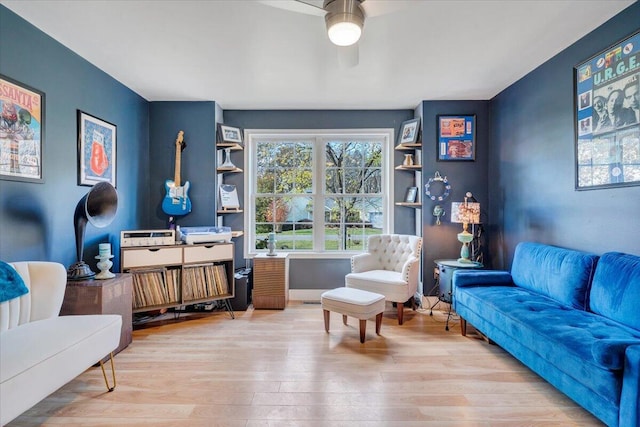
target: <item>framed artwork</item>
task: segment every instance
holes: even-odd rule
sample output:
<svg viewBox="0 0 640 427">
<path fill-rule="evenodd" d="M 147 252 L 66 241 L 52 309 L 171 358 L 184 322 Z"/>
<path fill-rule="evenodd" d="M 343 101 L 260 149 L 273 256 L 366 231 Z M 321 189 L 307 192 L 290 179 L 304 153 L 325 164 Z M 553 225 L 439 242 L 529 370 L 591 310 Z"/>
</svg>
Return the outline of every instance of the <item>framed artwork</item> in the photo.
<svg viewBox="0 0 640 427">
<path fill-rule="evenodd" d="M 0 74 L 0 179 L 41 183 L 44 182 L 42 158 L 44 138 L 45 93 Z"/>
<path fill-rule="evenodd" d="M 112 124 L 82 111 L 78 110 L 78 185 L 91 186 L 99 182 L 108 182 L 116 188 L 116 162 L 117 132 L 116 125 Z"/>
<path fill-rule="evenodd" d="M 414 203 L 416 202 L 418 189 L 417 187 L 408 187 L 406 193 L 404 202 L 408 203 Z"/>
<path fill-rule="evenodd" d="M 476 149 L 476 115 L 437 115 L 437 161 L 474 161 Z"/>
<path fill-rule="evenodd" d="M 242 144 L 242 133 L 240 128 L 229 126 L 223 124 L 219 124 L 219 128 L 220 142 L 227 143 L 235 143 Z"/>
<path fill-rule="evenodd" d="M 235 185 L 222 184 L 220 187 L 220 204 L 223 209 L 239 209 L 240 206 L 237 191 Z"/>
<path fill-rule="evenodd" d="M 583 190 L 613 187 L 640 185 L 640 32 L 636 32 L 574 67 L 574 113 L 576 175 L 575 190 Z"/>
<path fill-rule="evenodd" d="M 420 118 L 408 120 L 401 124 L 399 138 L 399 144 L 416 143 L 418 138 L 419 130 L 419 126 Z"/>
</svg>

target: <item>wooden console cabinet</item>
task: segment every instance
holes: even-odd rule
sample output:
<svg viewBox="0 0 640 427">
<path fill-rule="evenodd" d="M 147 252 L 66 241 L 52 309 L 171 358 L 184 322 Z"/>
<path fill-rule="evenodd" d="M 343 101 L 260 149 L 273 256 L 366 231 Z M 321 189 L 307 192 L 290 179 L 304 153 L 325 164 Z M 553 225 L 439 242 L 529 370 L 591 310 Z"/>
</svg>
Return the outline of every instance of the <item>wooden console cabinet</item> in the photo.
<svg viewBox="0 0 640 427">
<path fill-rule="evenodd" d="M 122 325 L 120 342 L 114 354 L 119 352 L 128 346 L 132 340 L 132 276 L 128 274 L 117 274 L 114 278 L 103 280 L 68 281 L 60 314 L 65 315 L 110 314 L 118 314 L 122 316 Z"/>
<path fill-rule="evenodd" d="M 288 253 L 277 253 L 276 256 L 269 256 L 265 254 L 256 255 L 253 259 L 253 281 L 252 300 L 254 309 L 285 309 L 288 299 L 289 288 L 288 283 Z"/>
<path fill-rule="evenodd" d="M 234 277 L 234 243 L 226 242 L 204 244 L 132 247 L 121 248 L 121 270 L 133 274 L 133 313 L 233 298 L 235 294 Z"/>
</svg>

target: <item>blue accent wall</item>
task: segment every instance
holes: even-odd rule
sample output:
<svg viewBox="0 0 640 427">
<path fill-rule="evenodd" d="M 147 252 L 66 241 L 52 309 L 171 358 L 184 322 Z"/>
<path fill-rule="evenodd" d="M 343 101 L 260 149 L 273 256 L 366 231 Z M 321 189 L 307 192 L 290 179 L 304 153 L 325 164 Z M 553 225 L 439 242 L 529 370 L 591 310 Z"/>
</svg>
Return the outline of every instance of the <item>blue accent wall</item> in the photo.
<svg viewBox="0 0 640 427">
<path fill-rule="evenodd" d="M 423 163 L 423 182 L 420 189 L 423 202 L 422 217 L 422 226 L 424 243 L 423 260 L 423 286 L 425 295 L 430 295 L 434 284 L 433 273 L 436 259 L 459 258 L 461 243 L 457 239 L 457 234 L 462 231 L 462 224 L 451 222 L 451 203 L 464 201 L 465 194 L 470 191 L 481 206 L 481 221 L 486 224 L 488 220 L 488 202 L 492 184 L 487 181 L 489 150 L 489 101 L 423 101 L 422 106 L 423 145 L 422 149 Z M 476 115 L 476 154 L 475 161 L 437 161 L 437 115 Z M 450 196 L 441 202 L 433 201 L 425 195 L 425 185 L 437 170 L 451 185 Z M 441 219 L 441 224 L 437 225 L 433 210 L 436 205 L 441 205 L 446 213 Z M 484 263 L 490 265 L 490 252 L 484 248 Z M 442 195 L 433 185 L 432 194 Z M 486 234 L 482 240 L 486 246 L 487 238 Z"/>
<path fill-rule="evenodd" d="M 117 188 L 119 200 L 117 215 L 109 226 L 99 229 L 89 224 L 86 229 L 84 259 L 95 270 L 98 243 L 111 241 L 114 254 L 118 254 L 120 230 L 141 228 L 148 217 L 148 137 L 149 117 L 147 101 L 0 4 L 0 73 L 39 90 L 45 93 L 45 125 L 42 158 L 45 183 L 32 183 L 0 180 L 0 259 L 5 261 L 36 260 L 56 261 L 68 266 L 76 261 L 73 215 L 77 203 L 91 188 L 77 185 L 77 113 L 78 109 L 117 125 Z M 119 257 L 116 256 L 113 272 L 119 269 Z"/>
<path fill-rule="evenodd" d="M 149 228 L 154 229 L 168 228 L 168 215 L 163 212 L 161 205 L 166 194 L 165 180 L 174 180 L 177 135 L 180 130 L 184 131 L 184 141 L 186 145 L 181 154 L 181 183 L 189 182 L 190 186 L 188 196 L 192 203 L 192 210 L 189 214 L 176 218 L 176 223 L 181 226 L 208 226 L 216 224 L 216 210 L 215 134 L 216 130 L 215 113 L 216 107 L 215 102 L 151 102 L 150 107 L 150 149 L 149 158 L 150 166 L 149 199 L 150 215 Z"/>
<path fill-rule="evenodd" d="M 489 252 L 492 256 L 496 267 L 510 267 L 516 243 L 527 240 L 598 253 L 617 251 L 640 254 L 640 234 L 638 227 L 640 215 L 640 186 L 582 191 L 575 191 L 574 119 L 573 92 L 573 67 L 639 29 L 640 23 L 640 3 L 636 2 L 606 23 L 548 61 L 495 97 L 491 102 L 489 173 L 488 177 L 490 226 L 487 231 L 490 238 Z"/>
<path fill-rule="evenodd" d="M 414 110 L 246 110 L 224 110 L 224 123 L 246 129 L 334 129 L 367 128 L 394 128 L 396 139 L 402 122 L 414 118 Z M 350 271 L 350 263 L 349 259 L 324 260 L 292 259 L 290 263 L 290 289 L 323 289 L 332 288 L 344 285 L 344 275 Z M 415 210 L 410 208 L 396 208 L 394 212 L 394 226 L 397 233 L 415 234 Z M 396 173 L 394 177 L 394 194 L 404 196 L 406 188 L 413 185 L 413 174 L 405 173 Z M 229 174 L 224 177 L 226 183 L 235 184 L 239 190 L 239 197 L 243 197 L 243 177 Z M 224 225 L 229 225 L 234 229 L 243 229 L 242 217 L 238 215 L 227 215 Z M 242 259 L 243 237 L 236 240 L 236 260 Z M 394 165 L 400 165 L 404 157 L 402 152 L 395 151 Z M 326 269 L 329 263 L 331 267 L 330 272 Z"/>
</svg>

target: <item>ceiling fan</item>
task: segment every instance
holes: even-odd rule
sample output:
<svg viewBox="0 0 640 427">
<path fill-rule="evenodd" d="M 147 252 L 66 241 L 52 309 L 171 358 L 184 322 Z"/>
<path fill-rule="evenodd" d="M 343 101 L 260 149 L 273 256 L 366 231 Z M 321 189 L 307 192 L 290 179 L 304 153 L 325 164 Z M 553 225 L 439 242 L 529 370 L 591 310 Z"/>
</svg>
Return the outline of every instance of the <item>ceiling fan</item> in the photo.
<svg viewBox="0 0 640 427">
<path fill-rule="evenodd" d="M 324 17 L 326 22 L 328 38 L 338 47 L 338 58 L 341 65 L 348 67 L 357 66 L 359 59 L 358 41 L 363 31 L 365 18 L 383 14 L 398 8 L 402 2 L 377 2 L 368 0 L 258 0 L 263 4 L 295 12 Z"/>
</svg>

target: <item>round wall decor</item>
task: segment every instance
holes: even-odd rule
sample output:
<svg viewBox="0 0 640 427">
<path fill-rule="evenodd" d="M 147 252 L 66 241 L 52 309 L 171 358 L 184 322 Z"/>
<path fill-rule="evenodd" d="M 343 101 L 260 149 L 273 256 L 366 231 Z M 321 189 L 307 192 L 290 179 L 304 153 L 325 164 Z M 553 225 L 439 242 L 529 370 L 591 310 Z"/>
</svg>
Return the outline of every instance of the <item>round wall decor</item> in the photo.
<svg viewBox="0 0 640 427">
<path fill-rule="evenodd" d="M 433 201 L 442 201 L 446 199 L 450 194 L 451 186 L 448 181 L 446 176 L 442 177 L 438 171 L 436 171 L 433 177 L 429 178 L 428 182 L 425 185 L 425 195 Z"/>
</svg>

